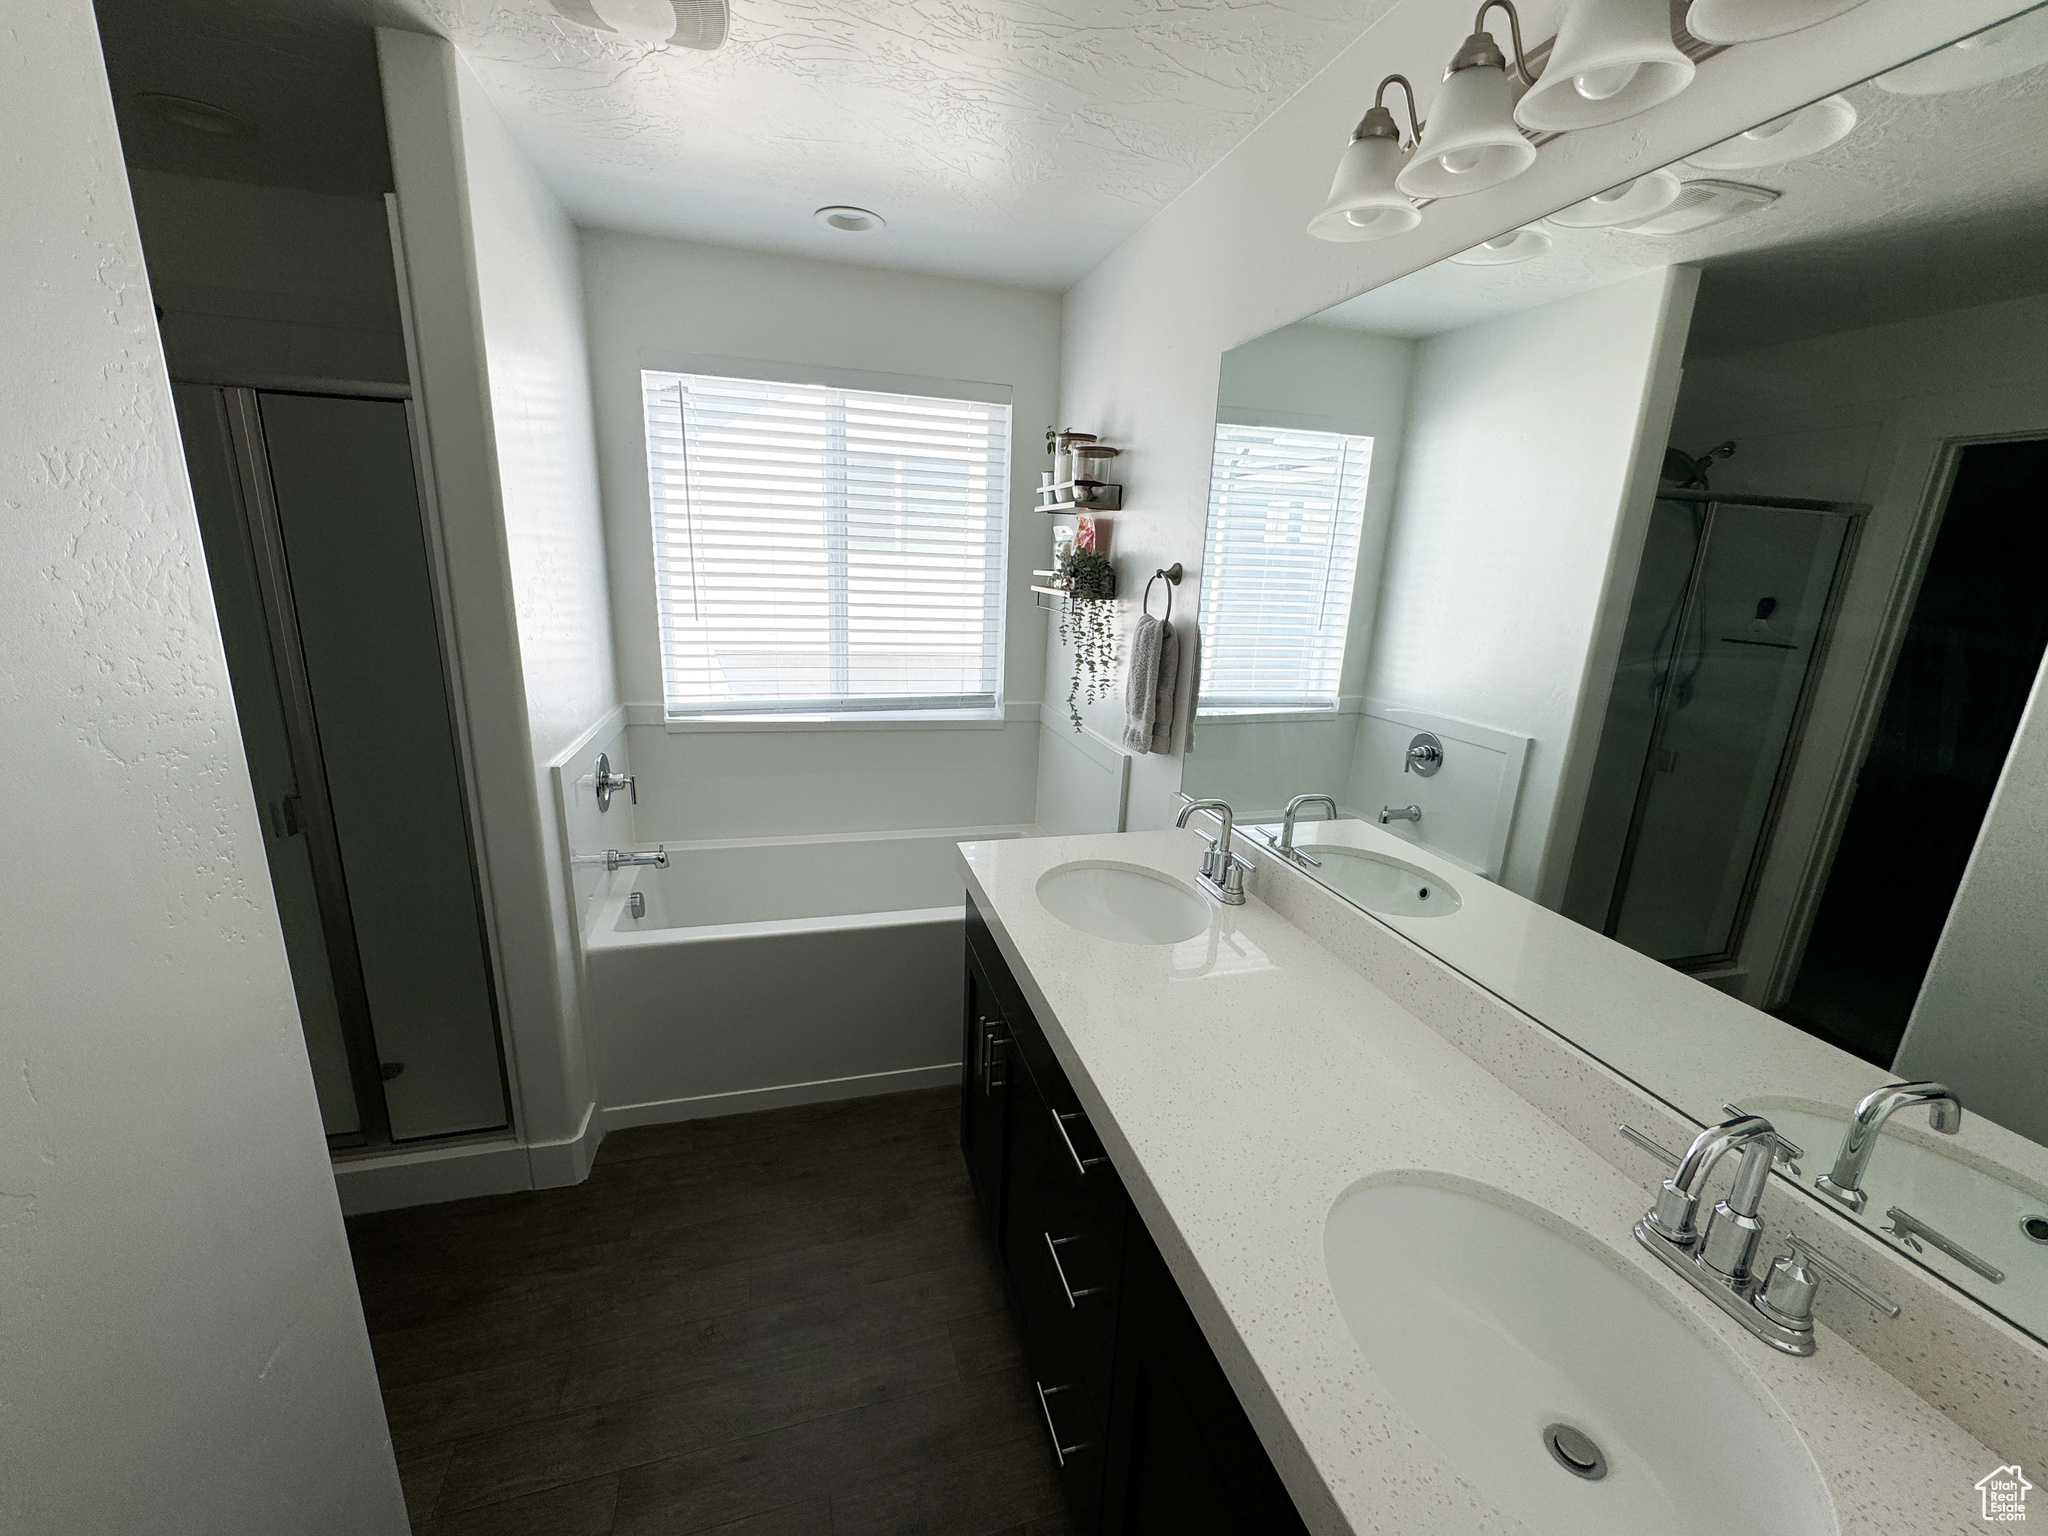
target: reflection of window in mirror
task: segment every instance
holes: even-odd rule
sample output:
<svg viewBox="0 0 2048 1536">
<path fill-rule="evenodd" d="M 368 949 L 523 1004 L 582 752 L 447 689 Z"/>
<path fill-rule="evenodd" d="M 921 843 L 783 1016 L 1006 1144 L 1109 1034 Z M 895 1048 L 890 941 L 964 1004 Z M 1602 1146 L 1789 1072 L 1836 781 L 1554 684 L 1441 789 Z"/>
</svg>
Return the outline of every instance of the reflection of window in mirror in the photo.
<svg viewBox="0 0 2048 1536">
<path fill-rule="evenodd" d="M 1338 702 L 1373 446 L 1372 437 L 1331 431 L 1223 423 L 1217 424 L 1200 603 L 1204 622 L 1199 705 L 1200 711 L 1335 710 Z"/>
</svg>

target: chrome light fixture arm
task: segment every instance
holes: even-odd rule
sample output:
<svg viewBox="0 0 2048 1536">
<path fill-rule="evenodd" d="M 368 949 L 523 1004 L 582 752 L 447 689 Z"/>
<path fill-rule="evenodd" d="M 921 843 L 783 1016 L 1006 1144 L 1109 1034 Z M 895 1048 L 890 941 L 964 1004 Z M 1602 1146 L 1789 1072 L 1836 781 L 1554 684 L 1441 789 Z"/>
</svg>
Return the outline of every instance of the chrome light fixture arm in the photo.
<svg viewBox="0 0 2048 1536">
<path fill-rule="evenodd" d="M 1484 25 L 1488 11 L 1498 8 L 1506 12 L 1509 19 L 1514 68 L 1525 84 L 1534 84 L 1535 77 L 1529 69 L 1519 29 L 1519 17 L 1512 0 L 1484 0 L 1476 14 L 1471 34 L 1445 71 L 1446 79 L 1461 69 L 1475 67 L 1494 67 L 1506 69 L 1508 60 Z"/>
</svg>

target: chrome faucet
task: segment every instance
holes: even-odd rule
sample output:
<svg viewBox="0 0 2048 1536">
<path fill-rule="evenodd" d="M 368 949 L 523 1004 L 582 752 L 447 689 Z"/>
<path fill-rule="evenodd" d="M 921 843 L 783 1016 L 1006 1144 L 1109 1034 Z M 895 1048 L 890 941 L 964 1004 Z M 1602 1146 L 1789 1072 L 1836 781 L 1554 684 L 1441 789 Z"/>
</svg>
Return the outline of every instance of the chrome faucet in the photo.
<svg viewBox="0 0 2048 1536">
<path fill-rule="evenodd" d="M 635 851 L 607 850 L 603 856 L 607 871 L 614 872 L 623 867 L 636 866 L 645 866 L 663 869 L 668 868 L 668 856 L 664 848 L 658 846 L 656 850 L 649 852 Z"/>
<path fill-rule="evenodd" d="M 1860 1100 L 1832 1170 L 1816 1179 L 1817 1190 L 1853 1212 L 1862 1212 L 1869 1198 L 1861 1185 L 1879 1135 L 1887 1119 L 1898 1108 L 1927 1104 L 1931 1129 L 1950 1136 L 1959 1132 L 1963 1107 L 1957 1094 L 1943 1084 L 1932 1082 L 1896 1083 L 1874 1091 Z"/>
<path fill-rule="evenodd" d="M 1192 800 L 1181 809 L 1176 819 L 1175 828 L 1184 828 L 1192 814 L 1204 810 L 1216 818 L 1221 828 L 1220 841 L 1197 827 L 1196 832 L 1210 843 L 1200 865 L 1199 882 L 1210 894 L 1226 904 L 1239 905 L 1244 903 L 1243 879 L 1250 865 L 1230 850 L 1235 821 L 1230 806 L 1220 798 Z"/>
<path fill-rule="evenodd" d="M 1634 1228 L 1636 1239 L 1674 1272 L 1769 1345 L 1791 1355 L 1811 1355 L 1817 1348 L 1811 1311 L 1820 1273 L 1832 1276 L 1885 1315 L 1896 1318 L 1899 1308 L 1792 1236 L 1784 1239 L 1791 1252 L 1778 1258 L 1762 1276 L 1755 1272 L 1755 1258 L 1764 1233 L 1758 1213 L 1771 1169 L 1788 1146 L 1766 1118 L 1739 1114 L 1701 1131 L 1681 1159 L 1626 1126 L 1622 1131 L 1636 1144 L 1676 1164 L 1674 1174 L 1662 1182 L 1656 1202 Z M 1730 1151 L 1740 1151 L 1741 1160 L 1727 1196 L 1713 1207 L 1703 1231 L 1697 1225 L 1700 1204 L 1715 1165 Z"/>
<path fill-rule="evenodd" d="M 1419 804 L 1412 804 L 1404 808 L 1384 807 L 1378 818 L 1380 824 L 1384 826 L 1395 820 L 1405 820 L 1418 824 L 1423 816 Z"/>
<path fill-rule="evenodd" d="M 1294 831 L 1297 815 L 1306 805 L 1319 803 L 1327 808 L 1326 820 L 1334 821 L 1340 818 L 1338 808 L 1333 796 L 1319 793 L 1309 793 L 1294 796 L 1285 808 L 1280 841 L 1277 846 L 1282 854 L 1297 862 L 1319 868 L 1321 862 L 1293 848 Z"/>
</svg>

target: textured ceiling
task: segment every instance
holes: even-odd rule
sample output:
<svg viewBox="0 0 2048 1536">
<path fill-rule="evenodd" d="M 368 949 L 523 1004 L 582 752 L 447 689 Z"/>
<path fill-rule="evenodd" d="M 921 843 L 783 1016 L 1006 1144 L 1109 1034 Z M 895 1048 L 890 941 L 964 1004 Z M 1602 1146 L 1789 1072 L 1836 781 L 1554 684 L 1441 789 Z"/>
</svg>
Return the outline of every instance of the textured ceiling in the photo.
<svg viewBox="0 0 2048 1536">
<path fill-rule="evenodd" d="M 590 224 L 1052 288 L 1068 286 L 1216 161 L 1391 6 L 1394 0 L 733 0 L 729 43 L 716 53 L 649 47 L 573 24 L 541 0 L 98 0 L 129 160 L 153 169 L 367 195 L 389 186 L 370 28 L 390 24 L 449 37 L 576 220 Z M 259 129 L 252 137 L 224 139 L 169 126 L 133 104 L 146 91 L 190 96 L 238 111 Z M 812 210 L 839 202 L 874 208 L 889 221 L 882 232 L 850 236 L 816 226 Z"/>
<path fill-rule="evenodd" d="M 1550 253 L 1510 267 L 1483 268 L 1443 262 L 1323 312 L 1316 322 L 1417 337 L 1510 314 L 1666 265 L 1694 262 L 1705 274 L 1687 352 L 1699 357 L 2048 290 L 2048 68 L 1975 89 L 1934 97 L 1901 97 L 1866 83 L 1845 93 L 1858 110 L 1858 125 L 1841 143 L 1809 159 L 1754 171 L 1709 173 L 1675 165 L 1682 180 L 1706 175 L 1773 188 L 1783 195 L 1770 206 L 1687 236 L 1663 239 L 1612 231 L 1545 228 L 1555 241 Z"/>
<path fill-rule="evenodd" d="M 1071 284 L 1222 155 L 1387 9 L 1392 0 L 732 0 L 730 40 L 721 52 L 655 51 L 564 22 L 541 0 L 415 0 L 425 25 L 453 40 L 576 219 L 588 223 L 1057 288 Z M 890 222 L 881 233 L 852 237 L 818 228 L 811 210 L 835 202 L 874 208 Z"/>
</svg>

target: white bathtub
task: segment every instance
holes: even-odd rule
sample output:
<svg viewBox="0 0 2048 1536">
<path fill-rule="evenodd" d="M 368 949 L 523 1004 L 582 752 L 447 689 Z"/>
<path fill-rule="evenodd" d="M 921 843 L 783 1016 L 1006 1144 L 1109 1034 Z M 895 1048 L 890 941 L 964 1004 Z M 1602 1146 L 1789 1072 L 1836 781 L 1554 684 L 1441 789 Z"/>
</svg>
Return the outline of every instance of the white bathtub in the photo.
<svg viewBox="0 0 2048 1536">
<path fill-rule="evenodd" d="M 896 833 L 670 844 L 668 869 L 642 868 L 597 908 L 585 941 L 587 976 L 594 1001 L 600 1095 L 608 1127 L 699 1117 L 950 1082 L 959 1070 L 963 897 L 955 850 L 957 842 L 1028 835 L 1031 827 L 1001 826 Z M 632 892 L 644 897 L 644 915 L 630 914 Z"/>
</svg>

